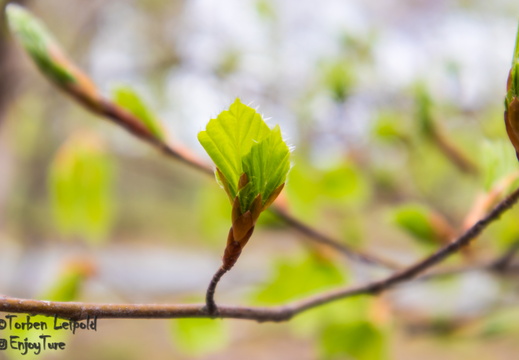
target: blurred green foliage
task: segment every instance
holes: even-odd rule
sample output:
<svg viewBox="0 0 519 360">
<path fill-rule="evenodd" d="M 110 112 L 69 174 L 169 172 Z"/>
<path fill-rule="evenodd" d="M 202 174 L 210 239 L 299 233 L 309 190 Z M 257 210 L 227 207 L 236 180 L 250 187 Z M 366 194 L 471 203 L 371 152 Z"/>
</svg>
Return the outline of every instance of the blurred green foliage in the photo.
<svg viewBox="0 0 519 360">
<path fill-rule="evenodd" d="M 60 148 L 49 170 L 49 186 L 52 202 L 52 208 L 57 227 L 67 238 L 74 236 L 94 242 L 104 239 L 109 232 L 112 223 L 114 207 L 113 200 L 113 185 L 114 165 L 109 154 L 105 152 L 101 139 L 93 133 L 87 132 L 82 132 L 74 135 Z"/>
<path fill-rule="evenodd" d="M 481 147 L 481 159 L 483 175 L 483 185 L 485 190 L 488 191 L 498 182 L 503 179 L 508 175 L 513 174 L 517 169 L 517 159 L 514 153 L 510 149 L 510 144 L 501 139 L 492 141 L 490 140 L 483 141 Z"/>
<path fill-rule="evenodd" d="M 345 284 L 347 275 L 329 260 L 315 255 L 307 255 L 290 258 L 282 258 L 278 260 L 274 266 L 272 278 L 263 288 L 254 295 L 254 299 L 261 304 L 277 304 L 285 302 L 292 299 L 299 298 L 306 294 L 315 293 L 326 288 L 334 285 Z"/>
<path fill-rule="evenodd" d="M 417 240 L 429 245 L 438 244 L 438 232 L 435 226 L 431 220 L 431 214 L 429 209 L 422 205 L 416 204 L 406 204 L 408 205 L 403 205 L 393 210 L 392 221 L 400 228 Z"/>
<path fill-rule="evenodd" d="M 300 158 L 297 158 L 289 176 L 286 189 L 289 202 L 291 208 L 294 213 L 308 221 L 314 222 L 318 220 L 323 206 L 333 206 L 337 211 L 350 209 L 361 206 L 367 202 L 371 196 L 371 190 L 369 182 L 359 167 L 352 161 L 347 161 L 322 169 L 315 166 Z"/>
<path fill-rule="evenodd" d="M 315 339 L 319 345 L 320 359 L 333 359 L 352 358 L 360 360 L 381 360 L 387 358 L 387 338 L 385 326 L 370 318 L 369 313 L 373 303 L 367 297 L 359 297 L 343 302 L 339 302 L 323 307 L 318 307 L 299 315 L 290 321 L 293 331 L 308 340 Z M 271 279 L 261 290 L 254 295 L 254 300 L 261 304 L 279 304 L 311 294 L 315 294 L 333 286 L 348 284 L 348 274 L 328 259 L 314 254 L 279 259 Z"/>
<path fill-rule="evenodd" d="M 402 141 L 404 142 L 408 140 L 409 135 L 404 126 L 402 119 L 405 115 L 397 112 L 384 112 L 379 115 L 377 119 L 375 119 L 372 129 L 372 134 L 375 139 L 385 142 L 391 143 L 395 141 Z"/>
<path fill-rule="evenodd" d="M 334 323 L 326 326 L 320 334 L 321 344 L 322 359 L 330 360 L 335 359 L 337 360 L 346 358 L 360 360 L 382 360 L 388 358 L 386 346 L 386 339 L 382 331 L 369 321 L 352 322 Z"/>
<path fill-rule="evenodd" d="M 355 85 L 354 65 L 350 62 L 344 61 L 338 61 L 336 62 L 329 63 L 324 66 L 323 75 L 323 81 L 326 89 L 328 89 L 335 101 L 340 102 L 344 102 L 350 94 Z"/>
<path fill-rule="evenodd" d="M 187 355 L 196 356 L 206 355 L 224 349 L 229 345 L 230 341 L 228 333 L 227 325 L 223 320 L 215 319 L 177 319 L 172 321 L 172 328 L 174 336 L 174 345 L 177 350 Z"/>
</svg>

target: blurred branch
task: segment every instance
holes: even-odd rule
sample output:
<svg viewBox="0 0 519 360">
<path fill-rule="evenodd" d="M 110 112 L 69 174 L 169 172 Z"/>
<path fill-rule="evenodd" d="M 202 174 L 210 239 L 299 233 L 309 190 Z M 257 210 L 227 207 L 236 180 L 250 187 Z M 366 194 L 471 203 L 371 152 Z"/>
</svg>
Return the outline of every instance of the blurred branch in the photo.
<svg viewBox="0 0 519 360">
<path fill-rule="evenodd" d="M 422 85 L 418 85 L 416 89 L 417 116 L 420 129 L 423 135 L 432 142 L 445 157 L 462 172 L 472 175 L 476 175 L 480 172 L 477 166 L 462 150 L 452 139 L 446 136 L 442 128 L 436 120 L 432 110 L 433 103 L 429 93 L 427 91 Z"/>
<path fill-rule="evenodd" d="M 479 174 L 479 169 L 473 161 L 449 138 L 444 134 L 436 123 L 433 124 L 435 125 L 431 128 L 430 139 L 445 156 L 448 159 L 461 171 L 468 174 L 475 175 Z"/>
<path fill-rule="evenodd" d="M 101 95 L 91 79 L 72 63 L 44 27 L 20 7 L 12 7 L 10 13 L 10 23 L 12 31 L 17 35 L 22 44 L 46 78 L 88 110 L 122 127 L 138 138 L 154 147 L 168 157 L 178 161 L 207 175 L 214 176 L 213 168 L 205 163 L 190 150 L 178 144 L 171 144 L 155 134 L 146 126 L 144 121 L 117 104 Z M 392 262 L 373 255 L 364 254 L 337 240 L 333 239 L 302 223 L 278 207 L 273 206 L 273 212 L 291 226 L 312 239 L 329 246 L 342 253 L 350 259 L 389 269 L 394 269 L 398 267 Z"/>
<path fill-rule="evenodd" d="M 108 318 L 200 318 L 211 317 L 245 319 L 260 321 L 271 321 L 275 322 L 286 321 L 298 314 L 310 309 L 341 299 L 362 295 L 377 295 L 398 285 L 411 280 L 420 274 L 454 254 L 467 245 L 481 234 L 483 230 L 513 206 L 519 199 L 519 187 L 491 211 L 455 240 L 424 259 L 386 278 L 363 285 L 338 289 L 313 296 L 295 302 L 273 307 L 244 307 L 220 305 L 216 314 L 212 315 L 204 304 L 179 305 L 161 304 L 100 304 L 69 302 L 54 302 L 14 298 L 5 296 L 0 297 L 0 311 L 15 313 L 26 313 L 53 316 L 76 320 L 86 319 L 87 317 Z M 497 268 L 508 263 L 519 248 L 513 245 L 506 254 L 495 262 Z"/>
</svg>

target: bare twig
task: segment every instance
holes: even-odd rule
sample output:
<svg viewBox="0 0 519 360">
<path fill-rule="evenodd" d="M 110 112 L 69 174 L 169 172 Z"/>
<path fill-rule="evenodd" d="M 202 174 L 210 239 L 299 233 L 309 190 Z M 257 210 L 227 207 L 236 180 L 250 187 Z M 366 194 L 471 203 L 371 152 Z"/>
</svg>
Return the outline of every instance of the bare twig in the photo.
<svg viewBox="0 0 519 360">
<path fill-rule="evenodd" d="M 216 313 L 210 313 L 208 307 L 203 304 L 181 305 L 146 304 L 114 304 L 70 303 L 56 302 L 11 298 L 6 296 L 0 297 L 0 311 L 15 313 L 24 313 L 54 316 L 76 320 L 86 319 L 87 317 L 108 318 L 195 318 L 216 317 L 278 322 L 288 320 L 300 313 L 315 307 L 329 303 L 336 300 L 362 295 L 375 295 L 408 281 L 454 254 L 480 235 L 483 230 L 513 206 L 519 200 L 519 188 L 499 203 L 494 209 L 454 241 L 422 260 L 386 278 L 363 285 L 338 289 L 306 298 L 289 304 L 272 307 L 243 307 L 219 305 Z M 504 258 L 509 259 L 517 250 L 514 246 Z"/>
<path fill-rule="evenodd" d="M 228 270 L 222 266 L 218 270 L 214 275 L 210 283 L 206 293 L 206 303 L 207 311 L 209 315 L 215 315 L 217 312 L 217 307 L 214 298 L 216 287 L 221 278 Z"/>
</svg>

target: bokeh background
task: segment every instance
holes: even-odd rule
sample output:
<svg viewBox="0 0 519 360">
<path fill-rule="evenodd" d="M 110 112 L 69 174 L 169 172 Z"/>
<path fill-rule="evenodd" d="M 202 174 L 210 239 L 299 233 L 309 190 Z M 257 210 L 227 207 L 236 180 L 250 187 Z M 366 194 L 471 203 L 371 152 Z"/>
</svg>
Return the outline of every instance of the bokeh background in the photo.
<svg viewBox="0 0 519 360">
<path fill-rule="evenodd" d="M 27 0 L 22 3 L 43 21 L 75 61 L 108 96 L 121 86 L 133 88 L 167 128 L 172 142 L 181 143 L 207 159 L 195 135 L 238 97 L 280 126 L 293 149 L 293 166 L 282 202 L 294 216 L 356 248 L 389 258 L 405 266 L 452 239 L 504 194 L 517 178 L 515 154 L 506 139 L 503 120 L 505 85 L 514 47 L 519 3 L 511 0 L 488 1 L 262 0 L 122 0 L 100 1 Z M 38 72 L 4 28 L 0 42 L 0 293 L 18 297 L 96 302 L 169 303 L 202 302 L 207 284 L 219 265 L 229 225 L 230 205 L 214 180 L 166 158 L 113 125 L 93 116 L 49 84 Z M 100 320 L 98 331 L 67 336 L 67 351 L 38 358 L 113 359 L 400 359 L 514 359 L 518 351 L 519 318 L 516 275 L 467 270 L 461 274 L 410 284 L 376 298 L 348 299 L 313 310 L 281 325 L 229 320 Z M 235 268 L 220 282 L 216 300 L 228 304 L 278 304 L 345 284 L 358 284 L 388 274 L 382 270 L 351 261 L 302 237 L 274 217 L 266 214 Z M 496 258 L 519 239 L 518 210 L 510 211 L 467 251 L 447 262 L 444 267 L 473 266 Z M 0 353 L 0 357 L 17 358 L 17 354 Z"/>
</svg>

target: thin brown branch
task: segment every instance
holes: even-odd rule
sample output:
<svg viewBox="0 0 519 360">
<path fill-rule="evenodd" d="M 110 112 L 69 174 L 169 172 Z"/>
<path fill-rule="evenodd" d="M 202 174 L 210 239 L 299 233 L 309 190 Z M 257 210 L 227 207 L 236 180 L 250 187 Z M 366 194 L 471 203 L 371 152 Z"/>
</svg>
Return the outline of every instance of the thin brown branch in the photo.
<svg viewBox="0 0 519 360">
<path fill-rule="evenodd" d="M 435 279 L 439 279 L 445 277 L 455 276 L 466 273 L 478 271 L 487 271 L 496 273 L 501 275 L 511 273 L 517 270 L 517 265 L 512 263 L 513 260 L 519 250 L 519 241 L 518 241 L 511 244 L 505 252 L 494 260 L 472 265 L 438 270 L 433 272 L 429 272 L 416 278 L 417 281 L 427 281 Z"/>
<path fill-rule="evenodd" d="M 375 295 L 411 280 L 416 276 L 444 260 L 466 246 L 481 234 L 483 230 L 513 206 L 519 200 L 519 188 L 498 204 L 494 209 L 454 241 L 417 263 L 384 279 L 354 287 L 343 288 L 313 296 L 284 305 L 272 307 L 242 307 L 219 305 L 216 316 L 220 318 L 229 318 L 279 322 L 288 320 L 300 313 L 318 306 L 337 300 L 360 295 Z M 195 304 L 191 305 L 135 304 L 98 304 L 53 302 L 36 300 L 20 299 L 3 296 L 0 300 L 0 311 L 14 313 L 24 313 L 54 316 L 76 320 L 86 319 L 87 317 L 110 318 L 196 318 L 215 317 L 209 311 L 206 305 Z M 509 259 L 517 251 L 514 246 L 502 259 Z"/>
<path fill-rule="evenodd" d="M 208 287 L 206 294 L 206 302 L 207 312 L 211 315 L 215 315 L 217 312 L 217 307 L 214 298 L 216 287 L 221 278 L 228 270 L 226 269 L 222 266 L 218 270 L 214 275 Z"/>
<path fill-rule="evenodd" d="M 466 246 L 482 232 L 489 224 L 498 219 L 501 215 L 512 207 L 519 199 L 519 187 L 511 194 L 497 205 L 489 214 L 480 220 L 454 241 L 438 250 L 437 252 L 407 268 L 392 275 L 385 279 L 373 282 L 369 284 L 355 288 L 341 289 L 318 295 L 301 301 L 297 306 L 302 310 L 312 308 L 327 302 L 346 297 L 363 294 L 377 294 L 405 281 L 412 279 L 417 275 L 421 273 L 444 260 Z"/>
</svg>

